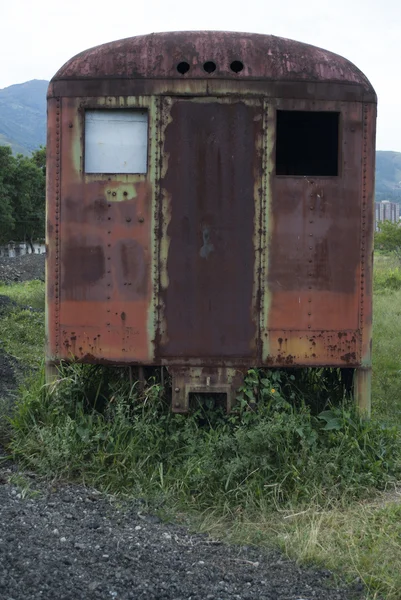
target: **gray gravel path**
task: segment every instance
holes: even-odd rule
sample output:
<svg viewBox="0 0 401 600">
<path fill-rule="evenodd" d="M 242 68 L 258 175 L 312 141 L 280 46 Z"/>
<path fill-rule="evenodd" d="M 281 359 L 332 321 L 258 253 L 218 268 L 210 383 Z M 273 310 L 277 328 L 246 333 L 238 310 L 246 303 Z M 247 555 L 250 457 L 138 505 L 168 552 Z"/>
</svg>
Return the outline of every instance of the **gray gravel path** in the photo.
<svg viewBox="0 0 401 600">
<path fill-rule="evenodd" d="M 181 526 L 163 523 L 156 517 L 146 514 L 141 503 L 122 503 L 80 486 L 37 483 L 33 475 L 20 475 L 11 467 L 0 469 L 0 599 L 5 600 L 76 600 L 80 599 L 207 600 L 347 600 L 364 597 L 344 587 L 335 586 L 328 570 L 302 569 L 276 552 L 263 552 L 257 549 L 225 545 L 198 534 L 194 535 Z"/>
</svg>

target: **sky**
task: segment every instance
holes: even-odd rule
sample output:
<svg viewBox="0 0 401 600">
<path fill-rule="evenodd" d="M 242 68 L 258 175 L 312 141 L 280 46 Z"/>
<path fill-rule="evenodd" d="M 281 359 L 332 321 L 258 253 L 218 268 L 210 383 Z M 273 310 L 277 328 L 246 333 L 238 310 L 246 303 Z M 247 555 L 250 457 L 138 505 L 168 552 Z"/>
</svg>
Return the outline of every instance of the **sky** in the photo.
<svg viewBox="0 0 401 600">
<path fill-rule="evenodd" d="M 67 60 L 79 52 L 99 44 L 136 35 L 161 31 L 194 30 L 219 30 L 252 32 L 277 35 L 315 45 L 344 56 L 359 67 L 372 83 L 378 96 L 377 149 L 401 151 L 401 121 L 399 117 L 401 92 L 401 0 L 281 0 L 203 0 L 199 3 L 187 0 L 120 0 L 113 2 L 86 0 L 65 0 L 57 3 L 52 0 L 2 0 L 0 11 L 0 88 L 34 79 L 50 79 Z"/>
</svg>

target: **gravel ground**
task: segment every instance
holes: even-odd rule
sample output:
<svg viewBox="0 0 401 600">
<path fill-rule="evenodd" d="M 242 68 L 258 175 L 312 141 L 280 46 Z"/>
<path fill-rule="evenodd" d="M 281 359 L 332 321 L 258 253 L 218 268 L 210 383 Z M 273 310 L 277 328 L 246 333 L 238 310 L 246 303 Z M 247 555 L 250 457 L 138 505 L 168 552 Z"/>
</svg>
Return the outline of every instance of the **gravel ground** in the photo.
<svg viewBox="0 0 401 600">
<path fill-rule="evenodd" d="M 48 599 L 53 600 L 102 599 L 185 600 L 249 600 L 253 599 L 278 600 L 348 600 L 355 597 L 350 589 L 334 586 L 330 572 L 321 570 L 302 569 L 276 552 L 265 552 L 249 547 L 228 546 L 198 534 L 193 535 L 181 526 L 162 523 L 158 518 L 142 512 L 140 502 L 122 505 L 82 486 L 62 485 L 58 487 L 36 482 L 32 475 L 17 476 L 10 467 L 0 471 L 0 597 L 4 600 Z"/>
<path fill-rule="evenodd" d="M 45 271 L 45 254 L 28 254 L 21 256 L 12 258 L 6 257 L 0 257 L 0 281 L 10 283 L 20 281 L 25 281 L 33 279 L 39 279 L 44 281 Z"/>
<path fill-rule="evenodd" d="M 147 514 L 142 502 L 124 503 L 78 485 L 46 483 L 37 479 L 34 474 L 19 471 L 17 466 L 6 459 L 5 450 L 0 444 L 0 600 L 7 600 L 138 600 L 347 600 L 364 597 L 360 584 L 349 587 L 335 585 L 330 571 L 300 568 L 277 552 L 225 545 L 198 534 L 194 535 L 179 525 L 162 523 L 157 517 Z M 0 258 L 0 280 L 9 282 L 44 278 L 44 255 L 28 255 L 17 258 Z M 9 398 L 16 384 L 15 376 L 16 362 L 2 351 L 0 342 L 0 401 Z M 10 301 L 0 295 L 0 319 L 2 310 Z"/>
</svg>

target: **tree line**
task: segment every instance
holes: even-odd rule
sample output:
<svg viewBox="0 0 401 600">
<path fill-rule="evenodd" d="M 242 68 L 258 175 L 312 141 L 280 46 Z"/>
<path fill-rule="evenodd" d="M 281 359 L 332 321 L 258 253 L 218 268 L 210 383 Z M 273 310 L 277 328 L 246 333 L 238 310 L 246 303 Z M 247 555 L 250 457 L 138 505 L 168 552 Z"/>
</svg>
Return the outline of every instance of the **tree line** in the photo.
<svg viewBox="0 0 401 600">
<path fill-rule="evenodd" d="M 378 230 L 375 234 L 375 249 L 387 254 L 393 254 L 397 259 L 401 261 L 401 223 L 397 222 L 383 221 L 378 223 Z"/>
<path fill-rule="evenodd" d="M 26 241 L 32 246 L 33 242 L 45 238 L 45 200 L 46 178 L 46 149 L 42 147 L 29 157 L 19 154 L 14 156 L 10 147 L 6 146 L 0 146 L 0 243 L 6 243 L 10 241 Z"/>
</svg>

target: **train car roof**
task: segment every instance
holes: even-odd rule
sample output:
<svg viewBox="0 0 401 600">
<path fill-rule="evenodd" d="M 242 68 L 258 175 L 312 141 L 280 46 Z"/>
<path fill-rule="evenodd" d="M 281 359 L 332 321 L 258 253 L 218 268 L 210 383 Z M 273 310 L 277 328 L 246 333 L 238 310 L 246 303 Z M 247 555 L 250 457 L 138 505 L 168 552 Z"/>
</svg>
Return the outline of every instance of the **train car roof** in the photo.
<svg viewBox="0 0 401 600">
<path fill-rule="evenodd" d="M 233 32 L 207 31 L 153 33 L 132 37 L 100 45 L 84 51 L 72 58 L 59 69 L 51 81 L 86 79 L 204 79 L 210 77 L 221 79 L 243 79 L 291 82 L 318 82 L 356 85 L 375 98 L 374 90 L 366 76 L 350 61 L 329 51 L 304 43 L 271 35 Z M 187 73 L 181 76 L 176 67 L 181 62 L 187 62 L 190 68 Z M 204 71 L 204 63 L 212 60 L 216 66 L 215 72 L 209 74 Z M 236 74 L 230 67 L 233 61 L 240 61 L 244 68 Z"/>
</svg>

